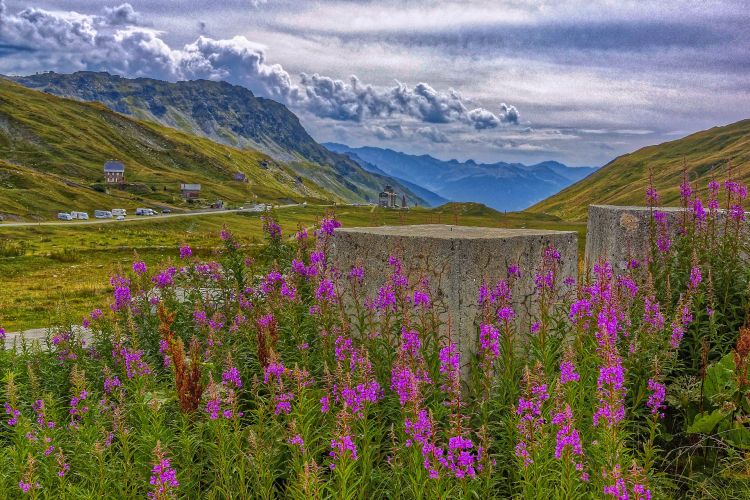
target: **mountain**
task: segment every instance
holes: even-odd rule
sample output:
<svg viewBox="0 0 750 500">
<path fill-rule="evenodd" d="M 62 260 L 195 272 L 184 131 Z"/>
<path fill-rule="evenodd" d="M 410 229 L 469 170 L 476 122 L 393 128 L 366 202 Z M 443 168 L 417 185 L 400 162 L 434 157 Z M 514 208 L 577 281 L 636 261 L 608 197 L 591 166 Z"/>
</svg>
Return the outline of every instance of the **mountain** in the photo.
<svg viewBox="0 0 750 500">
<path fill-rule="evenodd" d="M 301 179 L 291 168 L 261 152 L 249 149 L 237 149 L 153 123 L 141 121 L 112 111 L 103 105 L 62 98 L 29 89 L 0 77 L 0 214 L 21 219 L 52 219 L 58 211 L 108 209 L 115 207 L 134 208 L 138 206 L 167 206 L 179 209 L 189 206 L 180 198 L 180 183 L 197 183 L 202 185 L 201 197 L 210 201 L 221 199 L 237 203 L 249 201 L 312 201 L 335 200 L 335 196 L 311 182 Z M 104 185 L 103 163 L 116 158 L 125 164 L 126 185 Z M 245 175 L 247 182 L 236 181 L 233 176 L 240 171 Z"/>
<path fill-rule="evenodd" d="M 513 211 L 521 210 L 583 178 L 597 169 L 590 167 L 569 167 L 554 161 L 548 161 L 528 166 L 518 163 L 499 162 L 490 164 L 482 164 L 469 160 L 465 162 L 440 160 L 428 155 L 411 155 L 389 149 L 370 147 L 352 148 L 343 144 L 325 143 L 326 147 L 334 151 L 347 154 L 366 169 L 376 168 L 386 174 L 420 186 L 448 200 L 478 202 L 499 210 Z"/>
<path fill-rule="evenodd" d="M 352 201 L 375 201 L 384 184 L 394 184 L 414 202 L 425 204 L 424 200 L 393 179 L 368 172 L 347 156 L 334 153 L 316 142 L 307 132 L 293 113 L 282 104 L 270 99 L 255 96 L 249 89 L 224 82 L 203 80 L 169 82 L 146 78 L 129 79 L 103 72 L 82 71 L 71 74 L 49 72 L 12 78 L 24 86 L 63 97 L 99 102 L 119 113 L 154 122 L 240 149 L 249 148 L 263 152 L 277 160 L 288 164 L 296 173 L 344 199 Z"/>
<path fill-rule="evenodd" d="M 585 220 L 589 204 L 644 205 L 650 167 L 654 184 L 661 197 L 661 202 L 666 205 L 675 205 L 679 203 L 679 189 L 684 169 L 700 195 L 705 195 L 708 182 L 713 178 L 720 181 L 724 179 L 731 163 L 732 177 L 745 183 L 750 183 L 750 118 L 729 125 L 708 129 L 677 140 L 646 147 L 629 154 L 618 157 L 588 177 L 529 208 L 530 212 L 545 213 L 569 220 Z"/>
</svg>

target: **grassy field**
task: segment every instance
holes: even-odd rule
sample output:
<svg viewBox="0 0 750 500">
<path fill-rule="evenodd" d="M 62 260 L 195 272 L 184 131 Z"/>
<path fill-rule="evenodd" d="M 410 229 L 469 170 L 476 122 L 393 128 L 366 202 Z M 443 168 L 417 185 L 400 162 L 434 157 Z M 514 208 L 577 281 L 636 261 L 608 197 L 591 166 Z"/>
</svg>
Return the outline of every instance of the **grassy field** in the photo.
<svg viewBox="0 0 750 500">
<path fill-rule="evenodd" d="M 218 234 L 223 226 L 228 227 L 249 248 L 262 242 L 259 214 L 233 214 L 148 220 L 123 224 L 68 226 L 0 227 L 0 324 L 10 331 L 47 326 L 61 320 L 71 319 L 77 321 L 95 303 L 106 304 L 110 290 L 107 277 L 113 272 L 130 266 L 136 254 L 150 266 L 177 259 L 177 247 L 184 243 L 190 244 L 198 255 L 207 256 L 218 246 Z M 511 213 L 503 214 L 477 204 L 450 204 L 438 209 L 416 209 L 406 212 L 392 211 L 369 207 L 337 207 L 335 213 L 345 226 L 367 226 L 436 223 L 494 227 L 537 228 L 578 231 L 580 249 L 584 248 L 585 224 L 562 222 L 555 217 L 539 214 Z M 278 210 L 277 215 L 286 235 L 292 234 L 298 226 L 311 227 L 330 208 L 320 206 L 308 206 Z"/>
</svg>

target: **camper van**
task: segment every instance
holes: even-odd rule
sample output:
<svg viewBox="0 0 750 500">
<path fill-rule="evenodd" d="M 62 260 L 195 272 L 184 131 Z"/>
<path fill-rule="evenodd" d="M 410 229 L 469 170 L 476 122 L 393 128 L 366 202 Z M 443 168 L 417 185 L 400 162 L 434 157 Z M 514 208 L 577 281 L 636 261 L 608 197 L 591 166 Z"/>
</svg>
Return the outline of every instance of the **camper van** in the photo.
<svg viewBox="0 0 750 500">
<path fill-rule="evenodd" d="M 66 213 L 62 212 L 60 213 L 58 213 L 57 217 L 60 221 L 61 220 L 69 221 L 73 219 L 70 213 Z"/>
<path fill-rule="evenodd" d="M 151 216 L 156 215 L 156 214 L 153 209 L 147 208 L 137 208 L 135 214 L 138 216 Z"/>
<path fill-rule="evenodd" d="M 70 213 L 72 219 L 84 220 L 88 220 L 89 216 L 87 212 L 82 212 L 74 211 Z"/>
<path fill-rule="evenodd" d="M 100 219 L 106 219 L 113 218 L 113 214 L 111 211 L 99 210 L 95 210 L 94 214 L 95 218 Z"/>
<path fill-rule="evenodd" d="M 122 216 L 126 216 L 127 214 L 125 209 L 112 209 L 111 212 L 114 217 Z"/>
</svg>

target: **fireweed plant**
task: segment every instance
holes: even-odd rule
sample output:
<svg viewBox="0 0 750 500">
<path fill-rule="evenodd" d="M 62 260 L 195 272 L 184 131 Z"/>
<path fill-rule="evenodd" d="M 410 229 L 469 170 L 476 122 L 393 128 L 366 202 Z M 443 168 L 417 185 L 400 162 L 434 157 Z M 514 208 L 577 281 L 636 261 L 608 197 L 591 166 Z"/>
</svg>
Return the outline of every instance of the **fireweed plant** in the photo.
<svg viewBox="0 0 750 500">
<path fill-rule="evenodd" d="M 207 498 L 582 498 L 747 497 L 747 392 L 750 385 L 750 329 L 742 328 L 747 314 L 747 272 L 741 204 L 745 189 L 728 181 L 723 187 L 709 186 L 712 198 L 704 205 L 685 187 L 685 210 L 674 229 L 652 204 L 650 255 L 620 272 L 599 261 L 581 283 L 561 274 L 561 256 L 553 246 L 541 249 L 537 266 L 526 270 L 510 264 L 503 276 L 488 277 L 476 292 L 480 310 L 471 349 L 443 319 L 429 277 L 408 275 L 399 254 L 388 258 L 388 278 L 373 284 L 366 268 L 336 269 L 328 257 L 332 237 L 340 225 L 330 213 L 314 228 L 301 228 L 293 235 L 284 235 L 272 213 L 262 217 L 268 244 L 250 257 L 229 230 L 222 230 L 214 260 L 200 260 L 184 245 L 159 269 L 149 269 L 140 261 L 111 277 L 112 299 L 80 320 L 88 333 L 68 325 L 53 328 L 45 346 L 18 344 L 0 351 L 3 409 L 0 424 L 0 497 Z M 530 307 L 520 310 L 514 297 L 521 279 L 535 284 Z M 721 188 L 729 211 L 717 208 Z"/>
</svg>

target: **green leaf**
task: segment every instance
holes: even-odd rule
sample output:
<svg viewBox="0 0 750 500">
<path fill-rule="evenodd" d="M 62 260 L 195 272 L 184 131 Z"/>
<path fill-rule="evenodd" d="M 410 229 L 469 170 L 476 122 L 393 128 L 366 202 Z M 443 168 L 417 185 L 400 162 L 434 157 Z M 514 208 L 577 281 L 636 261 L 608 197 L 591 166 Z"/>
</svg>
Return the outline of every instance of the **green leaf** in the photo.
<svg viewBox="0 0 750 500">
<path fill-rule="evenodd" d="M 723 357 L 720 361 L 709 366 L 706 372 L 706 378 L 704 384 L 704 392 L 705 396 L 708 400 L 712 400 L 716 395 L 722 394 L 730 396 L 737 391 L 737 387 L 734 374 L 735 366 L 733 353 L 729 353 Z"/>
<path fill-rule="evenodd" d="M 688 427 L 687 432 L 690 434 L 695 434 L 699 433 L 706 434 L 711 434 L 713 430 L 722 420 L 728 416 L 728 413 L 718 409 L 710 413 L 711 414 L 704 412 L 697 415 L 692 424 Z"/>
<path fill-rule="evenodd" d="M 750 429 L 735 421 L 734 427 L 726 432 L 723 436 L 724 439 L 733 446 L 744 449 L 750 449 Z"/>
</svg>

